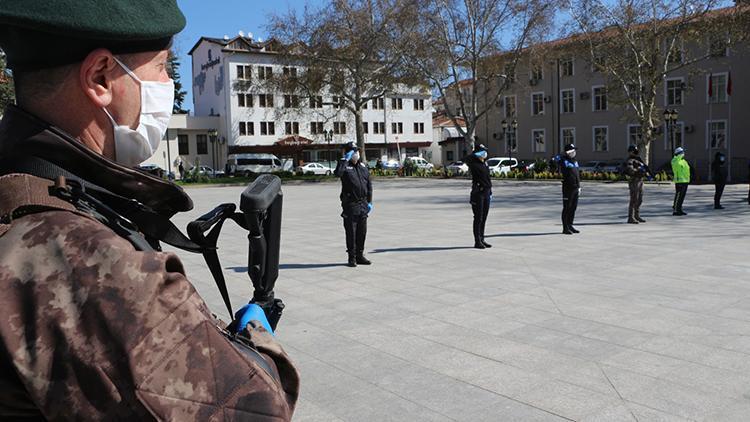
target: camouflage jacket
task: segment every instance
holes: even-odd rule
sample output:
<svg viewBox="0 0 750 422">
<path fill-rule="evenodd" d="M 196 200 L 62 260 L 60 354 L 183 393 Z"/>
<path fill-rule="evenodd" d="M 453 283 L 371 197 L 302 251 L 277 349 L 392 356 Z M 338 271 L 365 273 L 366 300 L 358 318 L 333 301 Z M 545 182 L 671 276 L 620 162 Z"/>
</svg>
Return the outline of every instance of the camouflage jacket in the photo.
<svg viewBox="0 0 750 422">
<path fill-rule="evenodd" d="M 624 171 L 627 176 L 632 180 L 639 180 L 643 178 L 647 173 L 645 165 L 640 157 L 633 157 L 631 156 L 625 161 L 624 166 Z"/>
<path fill-rule="evenodd" d="M 152 251 L 139 251 L 105 225 L 82 212 L 51 208 L 0 220 L 0 301 L 3 317 L 0 321 L 0 419 L 35 418 L 53 420 L 290 420 L 299 391 L 299 375 L 285 353 L 269 333 L 253 323 L 244 333 L 272 370 L 270 374 L 227 339 L 218 320 L 212 314 L 185 275 L 183 266 L 175 254 Z M 0 161 L 18 159 L 31 151 L 85 179 L 169 214 L 193 206 L 181 188 L 120 166 L 89 151 L 58 130 L 17 109 L 10 108 L 0 124 Z"/>
</svg>

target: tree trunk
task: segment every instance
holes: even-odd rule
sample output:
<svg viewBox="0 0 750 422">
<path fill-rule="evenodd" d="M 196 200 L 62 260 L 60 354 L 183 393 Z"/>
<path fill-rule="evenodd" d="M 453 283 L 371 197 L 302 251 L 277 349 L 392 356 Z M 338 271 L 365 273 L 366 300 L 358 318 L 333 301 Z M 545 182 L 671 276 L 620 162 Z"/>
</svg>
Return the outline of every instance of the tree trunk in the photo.
<svg viewBox="0 0 750 422">
<path fill-rule="evenodd" d="M 360 150 L 360 156 L 362 161 L 365 162 L 367 161 L 365 149 L 365 140 L 361 106 L 355 104 L 355 125 L 356 143 Z"/>
</svg>

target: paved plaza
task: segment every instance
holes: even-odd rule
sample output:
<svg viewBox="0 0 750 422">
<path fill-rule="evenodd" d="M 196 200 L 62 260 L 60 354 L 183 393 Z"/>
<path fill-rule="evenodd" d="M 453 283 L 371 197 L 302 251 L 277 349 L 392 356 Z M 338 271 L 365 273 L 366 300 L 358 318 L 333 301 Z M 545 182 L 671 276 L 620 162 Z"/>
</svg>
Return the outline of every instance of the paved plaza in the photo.
<svg viewBox="0 0 750 422">
<path fill-rule="evenodd" d="M 487 225 L 487 239 L 493 249 L 473 250 L 467 180 L 379 180 L 374 182 L 374 211 L 368 224 L 367 255 L 375 265 L 351 269 L 343 265 L 346 259 L 337 183 L 284 184 L 284 212 L 280 274 L 276 293 L 287 305 L 276 335 L 298 366 L 303 380 L 295 421 L 746 421 L 750 418 L 750 207 L 746 202 L 747 185 L 727 186 L 723 211 L 712 210 L 713 186 L 690 186 L 685 204 L 686 217 L 671 217 L 672 185 L 647 185 L 642 213 L 647 224 L 626 225 L 627 184 L 584 183 L 576 221 L 581 235 L 560 235 L 560 182 L 495 182 L 494 198 Z M 228 221 L 219 248 L 236 308 L 246 302 L 252 291 L 247 273 L 247 241 L 244 233 Z M 190 278 L 216 313 L 227 319 L 223 304 L 201 256 L 179 251 Z M 188 221 L 221 202 L 238 202 L 241 187 L 187 188 L 196 204 L 195 211 L 175 219 L 183 230 Z"/>
</svg>

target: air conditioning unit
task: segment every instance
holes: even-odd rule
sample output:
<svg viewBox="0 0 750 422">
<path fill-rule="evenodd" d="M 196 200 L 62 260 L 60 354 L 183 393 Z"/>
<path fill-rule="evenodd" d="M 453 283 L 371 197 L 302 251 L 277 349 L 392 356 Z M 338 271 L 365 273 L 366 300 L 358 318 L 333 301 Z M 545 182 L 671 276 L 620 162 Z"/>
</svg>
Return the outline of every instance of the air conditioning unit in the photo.
<svg viewBox="0 0 750 422">
<path fill-rule="evenodd" d="M 533 78 L 529 80 L 529 85 L 531 86 L 535 86 L 539 83 L 538 79 Z"/>
<path fill-rule="evenodd" d="M 582 100 L 586 100 L 590 99 L 590 93 L 588 92 L 581 92 L 579 96 L 580 99 Z"/>
<path fill-rule="evenodd" d="M 694 132 L 695 130 L 695 129 L 694 125 L 687 125 L 684 127 L 685 133 L 689 134 Z"/>
<path fill-rule="evenodd" d="M 545 96 L 544 98 L 544 102 L 547 103 L 551 103 L 552 99 L 552 97 L 550 96 Z"/>
</svg>

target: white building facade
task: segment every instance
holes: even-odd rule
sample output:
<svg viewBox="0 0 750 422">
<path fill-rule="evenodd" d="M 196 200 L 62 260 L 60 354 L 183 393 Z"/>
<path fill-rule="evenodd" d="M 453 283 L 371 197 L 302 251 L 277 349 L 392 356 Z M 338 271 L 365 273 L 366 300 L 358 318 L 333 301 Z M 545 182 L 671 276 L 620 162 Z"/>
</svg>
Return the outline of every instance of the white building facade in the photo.
<svg viewBox="0 0 750 422">
<path fill-rule="evenodd" d="M 311 98 L 265 91 L 261 88 L 263 79 L 301 70 L 283 66 L 280 62 L 277 54 L 270 50 L 271 45 L 242 36 L 229 39 L 201 38 L 191 50 L 192 64 L 194 115 L 199 116 L 213 116 L 217 118 L 217 141 L 225 146 L 220 168 L 225 164 L 226 154 L 241 153 L 272 153 L 281 158 L 291 158 L 296 163 L 337 159 L 341 145 L 356 139 L 354 115 L 344 107 L 336 106 L 337 98 L 331 95 Z M 431 98 L 429 91 L 420 89 L 401 89 L 387 97 L 370 101 L 362 112 L 365 132 L 365 148 L 368 159 L 420 156 L 429 159 L 433 133 L 432 129 Z M 326 131 L 333 131 L 333 137 L 326 140 Z"/>
</svg>

